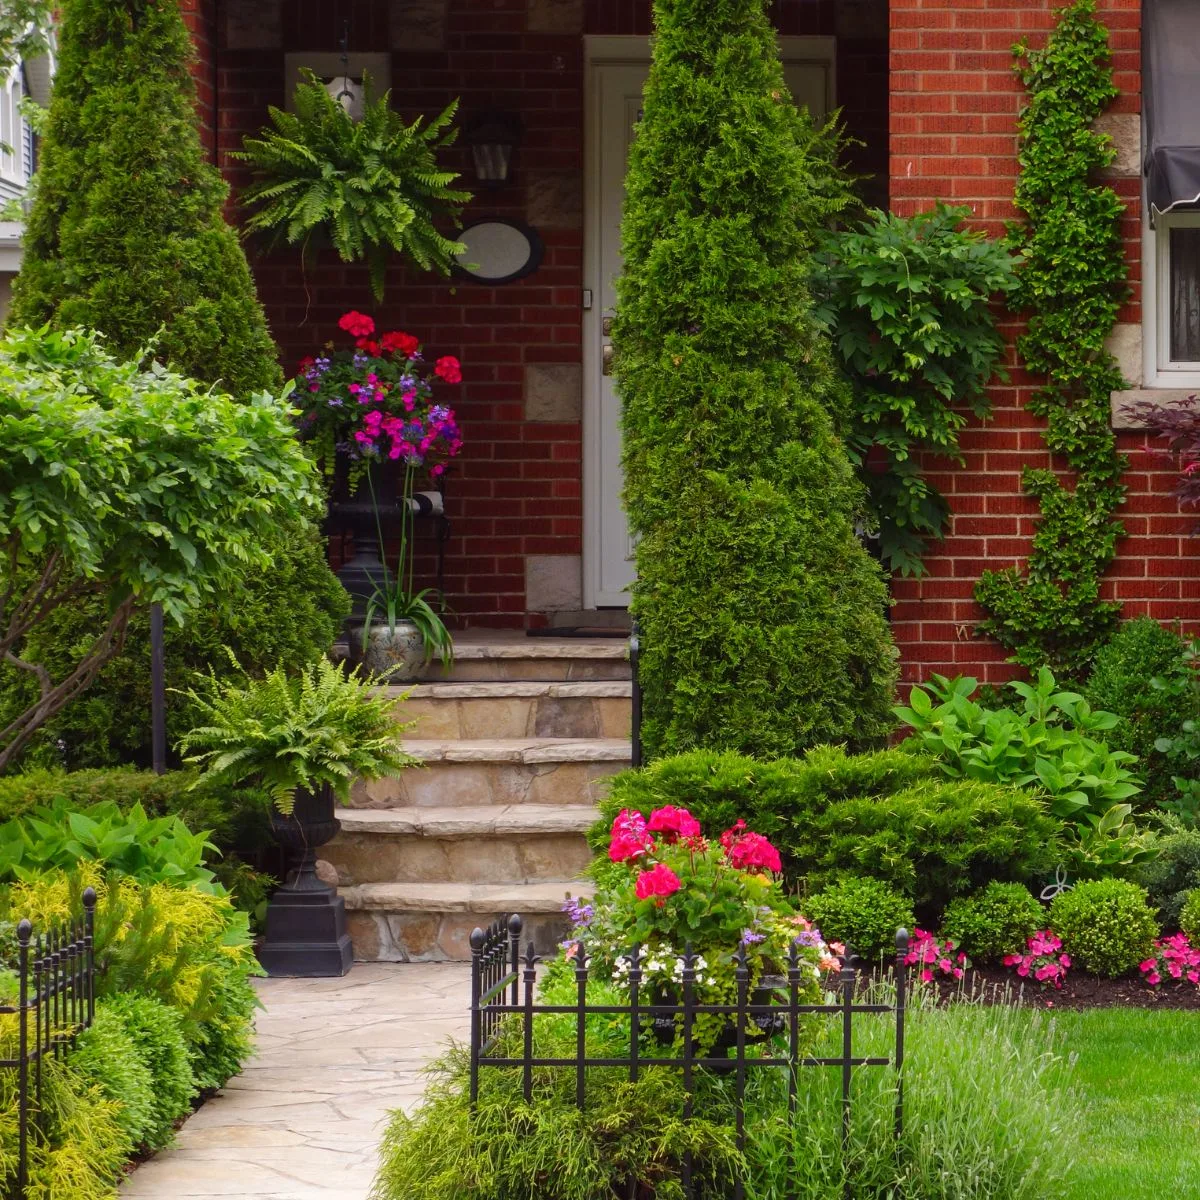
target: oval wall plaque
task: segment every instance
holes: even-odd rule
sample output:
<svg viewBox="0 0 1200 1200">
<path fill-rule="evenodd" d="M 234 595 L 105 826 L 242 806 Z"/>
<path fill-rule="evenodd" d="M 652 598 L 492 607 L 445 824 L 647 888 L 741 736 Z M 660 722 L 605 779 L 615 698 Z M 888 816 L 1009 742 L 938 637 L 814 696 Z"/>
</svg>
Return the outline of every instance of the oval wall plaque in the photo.
<svg viewBox="0 0 1200 1200">
<path fill-rule="evenodd" d="M 457 238 L 467 248 L 457 259 L 456 269 L 470 278 L 491 284 L 504 284 L 531 274 L 539 266 L 543 253 L 543 243 L 535 230 L 521 223 L 499 219 L 480 220 L 466 227 Z"/>
</svg>

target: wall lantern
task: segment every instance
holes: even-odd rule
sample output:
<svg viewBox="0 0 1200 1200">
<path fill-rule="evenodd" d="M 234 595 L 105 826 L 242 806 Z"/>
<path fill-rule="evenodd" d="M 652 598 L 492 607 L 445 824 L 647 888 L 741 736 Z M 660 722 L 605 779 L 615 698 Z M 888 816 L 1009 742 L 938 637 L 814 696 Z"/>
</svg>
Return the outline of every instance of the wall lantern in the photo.
<svg viewBox="0 0 1200 1200">
<path fill-rule="evenodd" d="M 481 115 L 466 128 L 464 139 L 472 150 L 476 180 L 487 187 L 499 187 L 508 182 L 513 152 L 519 142 L 522 131 L 520 119 L 512 113 L 490 112 Z"/>
</svg>

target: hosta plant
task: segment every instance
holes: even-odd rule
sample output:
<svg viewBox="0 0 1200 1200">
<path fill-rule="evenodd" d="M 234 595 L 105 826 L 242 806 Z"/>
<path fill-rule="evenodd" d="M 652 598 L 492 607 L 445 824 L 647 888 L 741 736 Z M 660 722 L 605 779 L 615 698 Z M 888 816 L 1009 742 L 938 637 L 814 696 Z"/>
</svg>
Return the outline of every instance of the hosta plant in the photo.
<svg viewBox="0 0 1200 1200">
<path fill-rule="evenodd" d="M 471 194 L 451 186 L 459 176 L 440 167 L 437 153 L 453 142 L 457 132 L 451 127 L 458 101 L 428 121 L 420 117 L 409 125 L 390 106 L 390 92 L 365 105 L 361 120 L 355 120 L 314 74 L 307 72 L 295 91 L 295 112 L 269 108 L 272 127 L 246 140 L 236 156 L 249 164 L 256 179 L 242 194 L 242 203 L 255 210 L 247 223 L 249 229 L 268 233 L 273 243 L 301 244 L 307 252 L 318 238 L 332 244 L 344 262 L 367 261 L 373 295 L 382 301 L 387 264 L 394 254 L 420 267 L 446 273 L 464 246 L 439 232 L 438 222 L 455 222 Z"/>
<path fill-rule="evenodd" d="M 399 738 L 404 727 L 392 715 L 394 701 L 374 692 L 372 681 L 356 670 L 346 673 L 340 666 L 322 658 L 294 677 L 277 668 L 260 680 L 247 675 L 219 678 L 211 672 L 186 693 L 204 721 L 184 735 L 179 746 L 187 761 L 200 765 L 210 783 L 233 785 L 253 779 L 270 793 L 282 814 L 291 814 L 298 789 L 314 791 L 328 785 L 342 802 L 346 800 L 355 777 L 369 780 L 397 774 L 417 761 L 401 749 Z"/>
</svg>

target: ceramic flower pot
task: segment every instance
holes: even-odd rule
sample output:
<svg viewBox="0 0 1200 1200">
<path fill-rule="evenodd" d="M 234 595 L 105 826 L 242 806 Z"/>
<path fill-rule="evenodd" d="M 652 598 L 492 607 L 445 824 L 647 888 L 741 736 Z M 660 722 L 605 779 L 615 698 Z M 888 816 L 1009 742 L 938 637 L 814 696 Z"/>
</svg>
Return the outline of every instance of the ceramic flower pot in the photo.
<svg viewBox="0 0 1200 1200">
<path fill-rule="evenodd" d="M 372 623 L 364 642 L 364 625 L 351 623 L 349 631 L 349 643 L 351 662 L 362 665 L 368 673 L 387 676 L 387 682 L 400 683 L 417 681 L 424 676 L 428 664 L 423 636 L 415 625 L 407 621 L 400 621 L 393 627 L 385 623 Z"/>
</svg>

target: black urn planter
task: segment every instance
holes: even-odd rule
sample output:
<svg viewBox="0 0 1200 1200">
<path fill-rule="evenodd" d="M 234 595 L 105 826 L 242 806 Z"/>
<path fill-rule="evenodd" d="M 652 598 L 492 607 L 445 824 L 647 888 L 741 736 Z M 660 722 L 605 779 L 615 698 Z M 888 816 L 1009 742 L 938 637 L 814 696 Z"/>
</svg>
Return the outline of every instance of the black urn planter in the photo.
<svg viewBox="0 0 1200 1200">
<path fill-rule="evenodd" d="M 350 534 L 353 544 L 353 554 L 335 573 L 352 600 L 351 622 L 357 619 L 360 624 L 366 612 L 368 598 L 385 578 L 385 567 L 380 557 L 380 529 L 386 537 L 391 535 L 399 521 L 402 489 L 400 474 L 394 462 L 380 464 L 372 469 L 371 484 L 374 489 L 374 499 L 366 478 L 360 480 L 356 493 L 350 493 L 348 474 L 349 464 L 338 455 L 328 508 L 327 530 L 332 534 Z"/>
<path fill-rule="evenodd" d="M 747 1045 L 782 1033 L 786 1031 L 786 1013 L 781 1012 L 750 1014 L 746 1036 Z M 786 988 L 787 982 L 783 976 L 765 975 L 749 994 L 748 1005 L 763 1006 L 780 1003 L 779 989 Z M 737 1023 L 730 1017 L 704 1058 L 720 1058 L 737 1047 Z M 666 1047 L 674 1041 L 677 1031 L 676 1017 L 659 1015 L 653 1018 L 652 1028 L 655 1039 Z M 681 1004 L 681 997 L 664 992 L 655 997 L 654 1004 L 675 1005 Z M 709 1068 L 716 1072 L 736 1069 L 736 1060 L 730 1057 L 727 1067 L 723 1064 Z M 693 1042 L 692 1054 L 699 1056 L 699 1046 Z"/>
<path fill-rule="evenodd" d="M 286 853 L 288 868 L 285 884 L 272 895 L 267 908 L 265 936 L 258 950 L 259 961 L 270 976 L 333 977 L 345 975 L 352 965 L 352 945 L 346 929 L 345 904 L 334 888 L 322 882 L 316 875 L 317 849 L 335 836 L 341 825 L 334 815 L 334 796 L 328 784 L 316 792 L 298 789 L 292 814 L 287 816 L 272 810 L 271 831 Z"/>
</svg>

